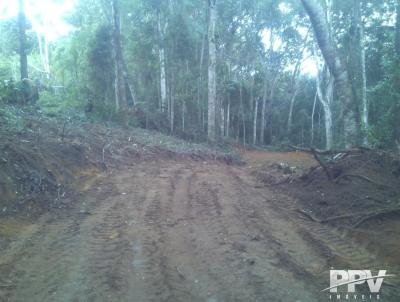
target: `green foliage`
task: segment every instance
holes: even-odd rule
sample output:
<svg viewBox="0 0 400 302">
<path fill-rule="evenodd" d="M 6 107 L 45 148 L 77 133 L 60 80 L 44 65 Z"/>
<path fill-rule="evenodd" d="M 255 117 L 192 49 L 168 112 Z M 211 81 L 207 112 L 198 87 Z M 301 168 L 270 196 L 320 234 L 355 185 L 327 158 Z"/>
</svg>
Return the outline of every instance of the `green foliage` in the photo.
<svg viewBox="0 0 400 302">
<path fill-rule="evenodd" d="M 283 143 L 306 144 L 311 142 L 311 123 L 315 92 L 315 80 L 313 76 L 301 73 L 296 80 L 300 88 L 294 106 L 292 127 L 288 132 L 287 127 L 291 96 L 295 88 L 293 84 L 293 69 L 297 62 L 314 53 L 315 40 L 311 29 L 308 41 L 304 41 L 306 32 L 310 29 L 310 22 L 299 0 L 251 0 L 247 1 L 217 0 L 218 18 L 216 33 L 217 55 L 217 93 L 226 121 L 229 107 L 229 136 L 224 139 L 252 144 L 254 119 L 257 118 L 257 136 L 260 143 L 260 136 L 262 100 L 266 101 L 266 125 L 264 143 L 279 145 Z M 165 0 L 120 0 L 122 46 L 127 75 L 135 96 L 135 106 L 128 109 L 129 124 L 171 133 L 190 139 L 205 139 L 207 126 L 208 32 L 208 1 L 196 0 L 169 1 Z M 88 118 L 104 121 L 117 121 L 114 85 L 115 75 L 110 1 L 96 0 L 78 0 L 76 10 L 66 19 L 76 30 L 50 44 L 50 66 L 51 74 L 48 78 L 40 72 L 42 62 L 34 32 L 28 30 L 30 75 L 41 80 L 39 104 L 46 115 L 59 117 Z M 395 0 L 366 2 L 362 9 L 365 28 L 366 58 L 370 127 L 368 131 L 372 144 L 390 148 L 400 136 L 399 116 L 400 82 L 399 63 L 394 52 L 394 32 L 391 20 L 395 20 Z M 3 81 L 18 76 L 18 45 L 16 19 L 0 20 L 0 104 L 14 104 L 25 103 L 28 87 L 21 83 Z M 353 3 L 345 0 L 333 1 L 332 14 L 332 33 L 340 53 L 350 70 L 354 92 L 359 103 L 360 95 L 359 59 L 348 54 L 355 49 L 351 34 Z M 160 49 L 164 49 L 169 109 L 165 112 L 160 111 Z M 317 101 L 314 119 L 314 146 L 323 148 L 325 139 L 324 118 L 321 104 Z M 334 137 L 337 144 L 342 140 L 342 106 L 335 95 L 332 107 L 334 123 Z M 62 87 L 62 92 L 55 93 L 53 86 Z M 260 106 L 255 117 L 255 102 Z M 305 46 L 305 53 L 300 52 Z"/>
<path fill-rule="evenodd" d="M 57 117 L 74 119 L 80 120 L 85 119 L 84 102 L 83 104 L 73 93 L 56 95 L 53 93 L 47 91 L 43 91 L 40 95 L 38 103 L 44 115 L 51 117 Z"/>
<path fill-rule="evenodd" d="M 11 79 L 9 80 L 4 80 L 0 81 L 0 103 L 9 103 L 16 102 L 18 93 L 15 82 Z"/>
<path fill-rule="evenodd" d="M 95 31 L 93 37 L 88 46 L 89 79 L 90 98 L 95 108 L 101 111 L 105 109 L 109 109 L 110 105 L 109 103 L 113 102 L 114 93 L 112 89 L 114 80 L 114 75 L 112 51 L 111 45 L 112 37 L 111 29 L 109 25 L 100 25 Z"/>
<path fill-rule="evenodd" d="M 35 103 L 38 99 L 38 88 L 36 84 L 32 81 L 28 79 L 24 79 L 23 81 L 13 82 L 15 80 L 12 79 L 0 81 L 0 102 L 12 104 L 20 104 Z"/>
<path fill-rule="evenodd" d="M 7 104 L 1 104 L 0 102 L 0 128 L 11 128 L 15 130 L 19 131 L 23 129 L 23 124 L 22 119 L 21 117 L 23 113 L 21 108 L 18 106 L 11 105 Z"/>
<path fill-rule="evenodd" d="M 385 79 L 382 80 L 376 85 L 371 90 L 372 103 L 371 104 L 371 116 L 373 124 L 370 134 L 370 136 L 374 144 L 383 147 L 395 147 L 395 143 L 400 137 L 400 126 L 399 122 L 400 116 L 400 88 L 398 84 L 400 80 L 399 60 L 388 61 L 385 69 L 387 73 Z"/>
</svg>

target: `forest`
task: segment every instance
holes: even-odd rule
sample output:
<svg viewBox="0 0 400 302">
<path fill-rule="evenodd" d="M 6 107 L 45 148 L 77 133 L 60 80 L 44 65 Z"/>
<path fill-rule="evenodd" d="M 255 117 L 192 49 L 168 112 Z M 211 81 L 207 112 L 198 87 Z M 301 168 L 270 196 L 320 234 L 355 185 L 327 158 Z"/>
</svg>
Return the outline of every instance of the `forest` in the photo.
<svg viewBox="0 0 400 302">
<path fill-rule="evenodd" d="M 395 148 L 399 146 L 400 132 L 399 118 L 400 114 L 399 95 L 400 19 L 396 13 L 400 6 L 399 1 L 337 1 L 327 0 L 289 1 L 171 0 L 121 1 L 84 0 L 76 2 L 74 8 L 63 17 L 67 30 L 59 36 L 50 35 L 46 27 L 52 26 L 50 17 L 36 9 L 25 16 L 23 1 L 19 1 L 20 15 L 0 19 L 1 34 L 0 49 L 0 98 L 2 104 L 32 103 L 37 101 L 43 110 L 51 114 L 62 113 L 68 118 L 84 118 L 116 121 L 122 124 L 156 130 L 194 141 L 221 141 L 236 142 L 243 145 L 281 145 L 290 144 L 331 149 L 335 147 L 366 145 L 381 148 Z M 37 98 L 29 97 L 34 92 L 39 93 Z M 27 84 L 28 97 L 23 95 Z M 24 79 L 30 79 L 30 84 L 23 83 Z"/>
<path fill-rule="evenodd" d="M 400 0 L 0 0 L 0 302 L 247 302 L 400 301 Z"/>
</svg>

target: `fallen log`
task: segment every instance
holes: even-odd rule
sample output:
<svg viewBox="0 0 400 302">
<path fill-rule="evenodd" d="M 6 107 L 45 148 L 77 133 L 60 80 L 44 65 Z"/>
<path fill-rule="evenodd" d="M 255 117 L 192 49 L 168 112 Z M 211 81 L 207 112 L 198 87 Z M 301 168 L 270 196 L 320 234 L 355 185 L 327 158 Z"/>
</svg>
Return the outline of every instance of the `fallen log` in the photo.
<svg viewBox="0 0 400 302">
<path fill-rule="evenodd" d="M 319 155 L 327 155 L 346 154 L 357 154 L 361 153 L 365 151 L 369 151 L 372 150 L 365 147 L 359 147 L 351 149 L 343 150 L 326 150 L 311 148 L 306 148 L 292 145 L 288 145 L 288 147 L 294 150 L 303 152 L 312 153 L 316 153 Z"/>
</svg>

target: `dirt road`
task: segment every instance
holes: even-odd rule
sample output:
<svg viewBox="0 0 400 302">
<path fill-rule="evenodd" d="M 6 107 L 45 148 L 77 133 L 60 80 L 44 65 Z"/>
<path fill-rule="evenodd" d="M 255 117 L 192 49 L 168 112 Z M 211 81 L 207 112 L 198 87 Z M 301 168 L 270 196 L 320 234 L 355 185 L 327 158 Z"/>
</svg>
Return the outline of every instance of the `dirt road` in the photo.
<svg viewBox="0 0 400 302">
<path fill-rule="evenodd" d="M 173 161 L 167 160 L 141 163 L 99 179 L 84 191 L 69 209 L 44 215 L 39 221 L 30 222 L 18 233 L 18 237 L 0 257 L 0 301 L 43 302 L 52 301 L 205 301 L 209 302 L 232 301 L 328 301 L 328 294 L 319 292 L 329 284 L 328 276 L 332 261 L 339 261 L 341 248 L 348 249 L 343 254 L 351 253 L 352 261 L 370 264 L 373 257 L 359 247 L 354 248 L 331 229 L 313 225 L 292 209 L 293 201 L 258 184 L 250 175 L 246 167 L 236 167 L 213 162 Z M 336 242 L 337 250 L 329 247 L 328 241 Z"/>
</svg>

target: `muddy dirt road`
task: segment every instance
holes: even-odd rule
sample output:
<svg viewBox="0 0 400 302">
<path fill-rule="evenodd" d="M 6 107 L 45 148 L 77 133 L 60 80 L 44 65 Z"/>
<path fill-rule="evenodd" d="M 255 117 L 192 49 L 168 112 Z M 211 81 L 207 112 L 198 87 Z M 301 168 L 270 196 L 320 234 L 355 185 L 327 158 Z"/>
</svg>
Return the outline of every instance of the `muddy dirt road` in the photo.
<svg viewBox="0 0 400 302">
<path fill-rule="evenodd" d="M 333 229 L 315 225 L 294 211 L 292 200 L 258 184 L 250 175 L 247 167 L 235 167 L 213 162 L 171 161 L 141 162 L 114 174 L 101 177 L 84 191 L 69 209 L 47 214 L 38 221 L 27 223 L 0 258 L 0 301 L 43 302 L 52 301 L 194 301 L 218 302 L 223 301 L 328 301 L 328 294 L 319 292 L 329 284 L 328 275 L 333 262 L 346 263 L 346 257 L 354 263 L 371 265 L 373 257 L 359 246 L 355 247 Z"/>
</svg>

